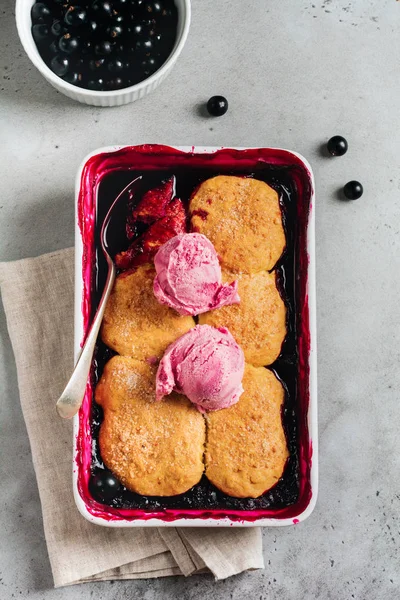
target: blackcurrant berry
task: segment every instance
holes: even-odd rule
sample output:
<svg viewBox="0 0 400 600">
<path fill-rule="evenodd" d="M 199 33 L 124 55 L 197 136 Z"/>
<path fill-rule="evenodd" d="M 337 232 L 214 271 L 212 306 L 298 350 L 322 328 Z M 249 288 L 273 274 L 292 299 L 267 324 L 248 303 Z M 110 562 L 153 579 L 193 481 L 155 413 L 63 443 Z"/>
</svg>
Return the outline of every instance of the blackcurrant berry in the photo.
<svg viewBox="0 0 400 600">
<path fill-rule="evenodd" d="M 67 73 L 69 66 L 69 61 L 67 57 L 61 55 L 57 55 L 52 58 L 50 65 L 50 67 L 54 73 L 60 77 L 63 77 Z"/>
<path fill-rule="evenodd" d="M 333 156 L 341 156 L 346 153 L 348 149 L 348 145 L 347 141 L 344 137 L 336 135 L 330 138 L 327 144 L 327 148 L 329 153 Z"/>
<path fill-rule="evenodd" d="M 121 26 L 125 19 L 123 14 L 119 12 L 114 10 L 113 12 L 112 19 L 112 24 L 115 25 L 119 25 Z"/>
<path fill-rule="evenodd" d="M 81 41 L 80 42 L 80 53 L 85 56 L 89 54 L 93 53 L 93 44 L 91 40 L 89 39 Z"/>
<path fill-rule="evenodd" d="M 82 77 L 80 73 L 73 71 L 69 73 L 68 73 L 63 77 L 64 81 L 73 85 L 77 85 L 81 80 Z"/>
<path fill-rule="evenodd" d="M 110 37 L 110 39 L 114 40 L 122 36 L 123 32 L 123 30 L 122 26 L 118 25 L 113 25 L 110 27 L 108 27 L 106 31 L 108 36 Z"/>
<path fill-rule="evenodd" d="M 95 54 L 100 56 L 105 55 L 107 55 L 111 53 L 113 49 L 113 47 L 112 43 L 107 40 L 103 40 L 105 41 L 100 42 L 95 45 Z"/>
<path fill-rule="evenodd" d="M 91 8 L 92 12 L 100 17 L 100 19 L 106 17 L 110 16 L 112 13 L 112 7 L 110 3 L 106 0 L 98 0 L 100 1 L 95 1 L 91 6 Z"/>
<path fill-rule="evenodd" d="M 150 56 L 144 59 L 141 63 L 141 68 L 143 72 L 146 76 L 148 76 L 155 72 L 157 68 L 157 62 L 155 58 Z"/>
<path fill-rule="evenodd" d="M 77 50 L 79 46 L 79 42 L 78 38 L 71 36 L 71 33 L 67 33 L 60 37 L 58 45 L 60 50 L 68 54 L 71 54 Z"/>
<path fill-rule="evenodd" d="M 98 71 L 104 67 L 105 63 L 105 58 L 103 58 L 99 57 L 99 58 L 89 60 L 88 66 L 91 71 Z"/>
<path fill-rule="evenodd" d="M 51 33 L 56 36 L 60 36 L 64 34 L 66 31 L 65 25 L 60 20 L 56 19 L 57 20 L 54 20 L 51 26 Z"/>
<path fill-rule="evenodd" d="M 87 13 L 85 9 L 78 6 L 70 6 L 65 14 L 64 19 L 66 24 L 72 26 L 79 26 L 85 24 L 87 20 Z"/>
<path fill-rule="evenodd" d="M 136 52 L 144 54 L 146 54 L 150 53 L 153 48 L 153 40 L 149 37 L 142 37 L 144 38 L 140 38 L 136 41 L 135 48 Z"/>
<path fill-rule="evenodd" d="M 350 200 L 354 200 L 358 199 L 362 196 L 363 192 L 363 187 L 361 183 L 353 180 L 349 182 L 344 186 L 343 191 L 346 198 Z"/>
<path fill-rule="evenodd" d="M 94 78 L 89 80 L 87 86 L 90 89 L 97 91 L 103 91 L 104 89 L 104 80 L 100 77 L 98 78 Z"/>
<path fill-rule="evenodd" d="M 32 7 L 31 12 L 31 16 L 32 22 L 36 23 L 40 23 L 51 20 L 51 12 L 47 5 L 41 2 L 36 2 Z"/>
<path fill-rule="evenodd" d="M 120 89 L 124 87 L 124 82 L 122 78 L 120 77 L 116 77 L 114 78 L 106 81 L 106 83 L 105 87 L 109 90 L 115 90 Z"/>
<path fill-rule="evenodd" d="M 207 109 L 210 115 L 215 116 L 222 116 L 227 112 L 228 108 L 228 102 L 226 98 L 222 96 L 213 96 L 208 100 L 207 105 Z"/>
<path fill-rule="evenodd" d="M 108 471 L 98 471 L 92 478 L 89 485 L 90 491 L 95 498 L 103 502 L 107 501 L 111 501 L 121 490 L 121 485 L 117 478 L 113 474 Z"/>
<path fill-rule="evenodd" d="M 143 6 L 145 11 L 149 14 L 156 17 L 162 14 L 163 8 L 162 3 L 158 1 L 147 1 Z"/>
<path fill-rule="evenodd" d="M 93 20 L 92 19 L 89 23 L 89 30 L 90 32 L 94 32 L 98 30 L 98 26 L 97 21 Z"/>
<path fill-rule="evenodd" d="M 129 29 L 131 33 L 137 36 L 141 35 L 144 31 L 144 27 L 142 23 L 135 23 L 131 25 Z"/>
<path fill-rule="evenodd" d="M 49 47 L 49 50 L 50 54 L 54 55 L 59 53 L 59 51 L 58 40 L 53 40 Z"/>
<path fill-rule="evenodd" d="M 164 8 L 162 11 L 162 17 L 166 20 L 172 17 L 172 10 L 169 8 Z"/>
<path fill-rule="evenodd" d="M 114 59 L 109 61 L 107 65 L 108 70 L 112 73 L 120 73 L 125 70 L 129 68 L 129 63 L 121 58 L 116 58 Z"/>
<path fill-rule="evenodd" d="M 44 24 L 35 24 L 32 28 L 32 35 L 36 44 L 40 44 L 49 38 L 50 32 L 48 26 Z"/>
</svg>

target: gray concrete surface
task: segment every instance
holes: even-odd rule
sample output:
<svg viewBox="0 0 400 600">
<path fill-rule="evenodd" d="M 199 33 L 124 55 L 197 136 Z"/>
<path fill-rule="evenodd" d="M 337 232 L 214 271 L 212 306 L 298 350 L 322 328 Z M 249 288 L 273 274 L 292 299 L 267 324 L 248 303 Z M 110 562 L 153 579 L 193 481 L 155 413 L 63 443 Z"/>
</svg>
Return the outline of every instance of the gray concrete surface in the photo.
<svg viewBox="0 0 400 600">
<path fill-rule="evenodd" d="M 115 109 L 96 109 L 75 104 L 52 90 L 30 64 L 18 41 L 14 21 L 12 0 L 2 0 L 0 10 L 0 260 L 18 259 L 73 245 L 73 191 L 76 168 L 86 153 L 102 145 L 147 142 L 220 145 L 275 145 L 300 151 L 313 163 L 317 186 L 317 264 L 319 371 L 320 493 L 317 507 L 310 519 L 297 527 L 264 531 L 266 569 L 218 583 L 207 577 L 91 584 L 53 590 L 30 451 L 19 402 L 15 367 L 3 313 L 0 317 L 1 444 L 0 515 L 0 599 L 31 598 L 36 600 L 133 599 L 251 599 L 394 600 L 400 597 L 399 383 L 400 207 L 400 113 L 399 109 L 400 3 L 393 0 L 193 0 L 193 26 L 186 49 L 169 79 L 152 95 L 135 104 Z M 231 107 L 222 119 L 204 119 L 196 107 L 217 92 L 227 96 Z M 333 134 L 346 135 L 350 148 L 346 157 L 331 159 L 321 156 L 320 145 Z M 365 186 L 365 194 L 358 202 L 341 202 L 336 191 L 350 179 L 359 179 Z"/>
</svg>

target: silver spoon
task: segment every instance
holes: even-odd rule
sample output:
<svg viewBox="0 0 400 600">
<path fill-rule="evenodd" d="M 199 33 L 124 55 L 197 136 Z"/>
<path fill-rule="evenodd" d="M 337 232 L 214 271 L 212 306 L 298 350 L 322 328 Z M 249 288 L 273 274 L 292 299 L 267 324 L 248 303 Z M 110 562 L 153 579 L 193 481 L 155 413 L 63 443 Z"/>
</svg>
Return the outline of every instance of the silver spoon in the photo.
<svg viewBox="0 0 400 600">
<path fill-rule="evenodd" d="M 114 283 L 116 275 L 116 268 L 113 260 L 108 250 L 109 246 L 107 242 L 107 232 L 113 211 L 115 207 L 126 193 L 131 191 L 132 186 L 142 178 L 139 176 L 132 181 L 121 191 L 112 204 L 106 215 L 102 225 L 100 236 L 101 246 L 108 265 L 108 271 L 105 286 L 94 318 L 85 342 L 78 359 L 71 377 L 65 389 L 56 404 L 56 408 L 59 415 L 63 418 L 72 418 L 80 409 L 83 399 L 90 370 L 95 346 L 98 334 L 103 317 L 106 305 Z"/>
</svg>

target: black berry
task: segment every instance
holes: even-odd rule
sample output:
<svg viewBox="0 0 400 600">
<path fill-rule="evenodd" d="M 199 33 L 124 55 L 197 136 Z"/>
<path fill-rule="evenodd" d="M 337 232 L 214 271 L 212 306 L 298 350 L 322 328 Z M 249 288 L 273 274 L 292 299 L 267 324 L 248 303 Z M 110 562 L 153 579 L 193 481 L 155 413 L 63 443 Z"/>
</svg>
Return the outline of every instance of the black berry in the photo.
<svg viewBox="0 0 400 600">
<path fill-rule="evenodd" d="M 145 29 L 143 24 L 141 23 L 133 23 L 129 28 L 129 32 L 136 36 L 139 36 L 144 33 Z"/>
<path fill-rule="evenodd" d="M 98 27 L 97 21 L 93 20 L 92 19 L 89 23 L 89 30 L 90 32 L 94 32 L 97 31 Z"/>
<path fill-rule="evenodd" d="M 84 40 L 80 42 L 80 53 L 84 56 L 88 55 L 89 53 L 92 54 L 93 52 L 93 45 L 91 41 L 92 40 Z"/>
<path fill-rule="evenodd" d="M 79 42 L 77 38 L 70 35 L 72 34 L 68 33 L 67 33 L 60 37 L 58 45 L 60 50 L 68 54 L 71 54 L 77 50 L 79 46 Z"/>
<path fill-rule="evenodd" d="M 65 33 L 66 29 L 64 23 L 57 19 L 55 20 L 54 20 L 51 26 L 51 33 L 56 36 L 59 36 Z"/>
<path fill-rule="evenodd" d="M 87 15 L 86 10 L 78 6 L 70 6 L 65 14 L 64 20 L 66 24 L 74 27 L 82 25 L 87 21 Z"/>
<path fill-rule="evenodd" d="M 100 57 L 98 58 L 89 60 L 89 62 L 88 64 L 91 71 L 98 71 L 104 67 L 105 62 L 105 58 Z"/>
<path fill-rule="evenodd" d="M 89 80 L 87 84 L 87 87 L 92 90 L 99 91 L 103 90 L 104 88 L 104 82 L 103 78 L 99 77 L 98 78 L 94 78 Z"/>
<path fill-rule="evenodd" d="M 58 40 L 53 40 L 49 47 L 49 50 L 50 54 L 55 55 L 59 53 L 59 51 Z"/>
<path fill-rule="evenodd" d="M 162 11 L 162 18 L 163 16 L 165 21 L 166 20 L 172 17 L 172 10 L 169 8 L 164 8 Z"/>
<path fill-rule="evenodd" d="M 128 62 L 122 60 L 122 58 L 116 58 L 114 59 L 109 61 L 107 65 L 108 70 L 112 73 L 120 73 L 125 70 L 129 68 L 129 63 L 126 63 Z"/>
<path fill-rule="evenodd" d="M 80 74 L 79 82 L 80 81 L 81 82 L 84 76 L 83 74 L 84 70 L 86 73 L 87 69 L 87 61 L 86 57 L 84 58 L 80 58 L 74 61 L 73 65 L 70 65 L 70 69 Z"/>
<path fill-rule="evenodd" d="M 123 34 L 123 27 L 117 24 L 107 28 L 107 34 L 110 38 L 110 39 L 114 40 L 118 38 Z"/>
<path fill-rule="evenodd" d="M 361 183 L 353 180 L 349 182 L 344 186 L 343 191 L 346 198 L 350 200 L 354 200 L 358 199 L 362 196 L 363 192 L 363 187 Z"/>
<path fill-rule="evenodd" d="M 151 38 L 149 36 L 148 38 L 144 37 L 138 39 L 134 47 L 134 49 L 137 53 L 142 54 L 149 54 L 153 48 L 153 42 Z"/>
<path fill-rule="evenodd" d="M 72 85 L 76 85 L 80 82 L 81 78 L 82 77 L 80 73 L 73 71 L 74 72 L 67 73 L 63 78 L 66 82 L 72 84 Z"/>
<path fill-rule="evenodd" d="M 113 79 L 107 80 L 105 86 L 107 90 L 113 90 L 120 89 L 125 86 L 124 85 L 124 80 L 120 77 L 116 77 Z"/>
<path fill-rule="evenodd" d="M 125 19 L 123 14 L 118 12 L 114 10 L 113 12 L 112 19 L 112 23 L 115 25 L 122 25 Z"/>
<path fill-rule="evenodd" d="M 107 40 L 105 40 L 95 45 L 95 54 L 100 56 L 107 55 L 111 53 L 113 48 L 112 43 Z"/>
<path fill-rule="evenodd" d="M 213 96 L 208 100 L 207 105 L 207 109 L 210 115 L 215 116 L 222 116 L 227 112 L 228 108 L 228 102 L 226 98 L 222 96 Z"/>
<path fill-rule="evenodd" d="M 144 8 L 147 13 L 153 16 L 157 16 L 162 14 L 163 8 L 162 3 L 158 1 L 149 1 L 144 4 Z"/>
<path fill-rule="evenodd" d="M 112 8 L 111 3 L 105 0 L 101 0 L 103 1 L 98 1 L 94 2 L 91 6 L 91 10 L 92 10 L 94 14 L 100 17 L 100 19 L 110 16 L 112 13 Z"/>
<path fill-rule="evenodd" d="M 157 63 L 156 59 L 150 56 L 144 59 L 141 63 L 141 67 L 145 75 L 148 76 L 155 72 L 157 68 Z"/>
<path fill-rule="evenodd" d="M 346 153 L 348 149 L 348 145 L 347 141 L 344 137 L 336 135 L 330 138 L 327 144 L 327 148 L 329 153 L 333 156 L 341 156 Z"/>
<path fill-rule="evenodd" d="M 51 12 L 47 5 L 41 2 L 37 2 L 32 6 L 31 13 L 31 18 L 33 22 L 40 23 L 45 21 L 49 21 L 51 18 Z"/>
<path fill-rule="evenodd" d="M 91 478 L 90 485 L 90 491 L 95 498 L 101 501 L 105 502 L 110 501 L 114 498 L 120 493 L 121 489 L 121 485 L 117 478 L 113 474 L 108 471 L 99 471 Z"/>
<path fill-rule="evenodd" d="M 60 77 L 63 77 L 67 73 L 69 66 L 69 62 L 68 58 L 60 55 L 55 55 L 51 61 L 50 66 L 50 67 L 54 73 Z"/>
<path fill-rule="evenodd" d="M 49 35 L 49 29 L 47 25 L 43 24 L 35 24 L 32 28 L 32 33 L 34 40 L 36 44 L 40 44 L 47 39 L 48 39 Z"/>
</svg>

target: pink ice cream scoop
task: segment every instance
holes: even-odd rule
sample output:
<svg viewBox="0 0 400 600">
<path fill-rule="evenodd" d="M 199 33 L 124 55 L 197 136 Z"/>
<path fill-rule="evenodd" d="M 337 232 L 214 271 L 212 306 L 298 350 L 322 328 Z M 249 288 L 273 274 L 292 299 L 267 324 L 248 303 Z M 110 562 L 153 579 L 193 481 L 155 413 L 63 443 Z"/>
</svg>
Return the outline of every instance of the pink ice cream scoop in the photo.
<svg viewBox="0 0 400 600">
<path fill-rule="evenodd" d="M 167 241 L 159 250 L 155 256 L 154 262 L 157 275 L 154 281 L 154 294 L 160 303 L 168 305 L 182 315 L 197 315 L 219 307 L 241 302 L 237 292 L 238 285 L 237 281 L 227 284 L 222 284 L 221 270 L 217 254 L 213 245 L 204 235 L 197 233 L 183 234 L 176 236 Z"/>
<path fill-rule="evenodd" d="M 242 350 L 228 330 L 223 327 L 217 328 L 207 325 L 198 325 L 169 345 L 159 365 L 156 378 L 156 396 L 158 400 L 174 391 L 186 395 L 196 406 L 200 412 L 223 409 L 237 403 L 243 391 L 242 382 L 244 370 L 244 355 Z"/>
</svg>

